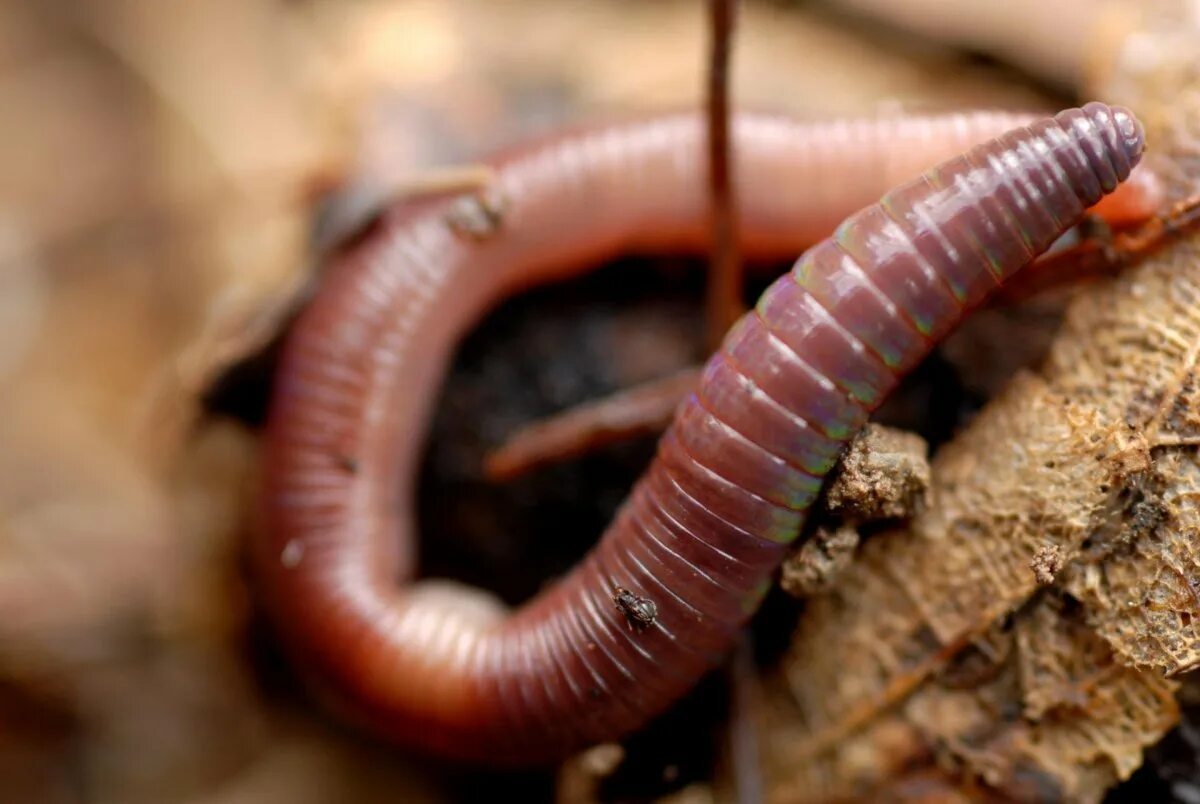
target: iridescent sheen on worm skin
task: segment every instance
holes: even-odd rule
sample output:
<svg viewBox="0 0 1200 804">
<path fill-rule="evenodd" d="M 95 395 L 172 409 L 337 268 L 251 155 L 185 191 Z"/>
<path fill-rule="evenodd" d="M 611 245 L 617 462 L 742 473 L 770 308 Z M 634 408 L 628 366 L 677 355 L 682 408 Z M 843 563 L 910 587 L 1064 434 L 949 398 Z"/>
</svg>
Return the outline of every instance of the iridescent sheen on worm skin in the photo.
<svg viewBox="0 0 1200 804">
<path fill-rule="evenodd" d="M 414 476 L 434 396 L 456 342 L 490 306 L 524 287 L 572 276 L 629 251 L 697 252 L 707 245 L 703 130 L 698 116 L 681 115 L 584 132 L 512 155 L 498 164 L 494 193 L 505 201 L 494 233 L 465 238 L 446 222 L 447 205 L 393 211 L 370 238 L 328 268 L 318 293 L 288 336 L 276 383 L 265 443 L 263 525 L 253 545 L 259 591 L 298 669 L 333 706 L 376 731 L 422 750 L 488 763 L 536 763 L 627 734 L 667 707 L 719 660 L 759 603 L 841 449 L 893 387 L 966 312 L 1042 250 L 1130 172 L 1142 149 L 1142 129 L 1128 112 L 1094 103 L 1045 120 L 990 114 L 809 125 L 774 117 L 737 116 L 734 126 L 743 249 L 755 258 L 793 256 L 822 237 L 731 331 L 660 444 L 659 453 L 597 545 L 567 576 L 511 615 L 485 593 L 446 582 L 400 583 L 413 575 Z M 1155 202 L 1144 181 L 1110 211 L 1149 215 Z M 930 165 L 1014 127 L 1013 131 L 934 168 L 836 225 L 839 220 Z"/>
</svg>

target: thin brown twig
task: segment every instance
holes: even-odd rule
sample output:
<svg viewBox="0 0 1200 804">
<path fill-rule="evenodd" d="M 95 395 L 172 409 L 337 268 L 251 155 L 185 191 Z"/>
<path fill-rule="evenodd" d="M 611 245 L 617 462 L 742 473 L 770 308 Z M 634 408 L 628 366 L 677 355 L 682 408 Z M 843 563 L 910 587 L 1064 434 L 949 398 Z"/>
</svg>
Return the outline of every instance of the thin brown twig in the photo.
<svg viewBox="0 0 1200 804">
<path fill-rule="evenodd" d="M 753 653 L 753 637 L 744 630 L 738 641 L 729 663 L 728 677 L 731 700 L 728 728 L 728 747 L 735 800 L 741 804 L 761 804 L 766 800 L 761 751 L 756 725 L 760 719 L 758 711 L 762 704 L 758 675 Z"/>
<path fill-rule="evenodd" d="M 693 389 L 700 370 L 689 370 L 580 406 L 523 427 L 484 459 L 484 475 L 494 481 L 510 480 L 540 466 L 582 455 L 602 445 L 660 431 L 669 424 L 679 400 Z M 737 214 L 730 141 L 729 71 L 738 0 L 709 0 L 710 40 L 707 113 L 710 223 L 712 238 L 707 297 L 707 332 L 710 349 L 718 348 L 723 337 L 744 310 L 742 298 L 743 269 L 737 239 Z"/>
<path fill-rule="evenodd" d="M 709 347 L 716 349 L 727 331 L 744 311 L 742 300 L 742 268 L 737 239 L 737 209 L 733 186 L 730 134 L 729 70 L 738 0 L 710 0 L 710 42 L 708 85 L 708 103 L 709 177 L 712 238 L 712 249 L 707 294 Z"/>
<path fill-rule="evenodd" d="M 1178 237 L 1200 227 L 1200 195 L 1182 200 L 1131 231 L 1088 235 L 1077 245 L 1058 253 L 1046 255 L 1021 271 L 1000 290 L 994 301 L 1000 304 L 1018 303 L 1048 289 L 1078 282 L 1116 275 Z"/>
<path fill-rule="evenodd" d="M 537 421 L 518 430 L 484 459 L 484 475 L 492 481 L 508 481 L 541 466 L 586 454 L 604 445 L 622 441 L 641 435 L 657 435 L 669 424 L 679 404 L 698 384 L 699 368 L 689 368 L 671 375 L 565 411 L 555 416 Z"/>
</svg>

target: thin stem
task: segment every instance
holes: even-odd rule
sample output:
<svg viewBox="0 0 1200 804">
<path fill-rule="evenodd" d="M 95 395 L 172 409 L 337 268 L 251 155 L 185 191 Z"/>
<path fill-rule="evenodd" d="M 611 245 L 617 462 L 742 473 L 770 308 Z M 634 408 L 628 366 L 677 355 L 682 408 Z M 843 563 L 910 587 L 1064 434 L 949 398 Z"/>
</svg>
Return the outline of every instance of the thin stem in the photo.
<svg viewBox="0 0 1200 804">
<path fill-rule="evenodd" d="M 742 268 L 737 239 L 737 209 L 733 189 L 730 139 L 729 68 L 736 17 L 737 0 L 710 0 L 710 24 L 711 38 L 708 79 L 708 106 L 709 177 L 711 225 L 713 237 L 707 296 L 709 346 L 716 349 L 725 333 L 743 312 L 742 295 Z"/>
<path fill-rule="evenodd" d="M 762 804 L 766 800 L 757 725 L 759 718 L 757 713 L 761 705 L 758 676 L 753 653 L 753 637 L 744 630 L 738 640 L 730 661 L 728 675 L 731 697 L 731 710 L 728 728 L 728 747 L 735 800 L 741 804 Z"/>
<path fill-rule="evenodd" d="M 522 427 L 484 459 L 484 474 L 490 480 L 499 482 L 511 480 L 537 468 L 587 454 L 606 445 L 646 435 L 658 435 L 669 425 L 679 404 L 698 384 L 700 372 L 699 368 L 687 368 L 676 373 L 570 409 Z"/>
</svg>

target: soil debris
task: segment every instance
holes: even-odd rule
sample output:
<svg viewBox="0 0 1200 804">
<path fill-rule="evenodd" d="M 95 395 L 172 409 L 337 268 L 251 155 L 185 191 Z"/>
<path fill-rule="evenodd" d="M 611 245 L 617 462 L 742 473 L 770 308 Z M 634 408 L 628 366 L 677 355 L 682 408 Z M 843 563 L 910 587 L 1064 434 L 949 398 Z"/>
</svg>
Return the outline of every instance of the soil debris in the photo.
<svg viewBox="0 0 1200 804">
<path fill-rule="evenodd" d="M 1055 577 L 1065 564 L 1065 556 L 1060 546 L 1053 544 L 1049 544 L 1037 550 L 1030 562 L 1030 567 L 1038 583 L 1044 586 L 1048 586 L 1054 582 Z"/>
<path fill-rule="evenodd" d="M 805 598 L 830 590 L 841 573 L 851 562 L 860 540 L 857 530 L 851 525 L 844 525 L 834 529 L 819 525 L 811 538 L 802 545 L 799 550 L 787 559 L 782 566 L 781 585 L 784 591 L 798 598 Z"/>
<path fill-rule="evenodd" d="M 926 456 L 929 448 L 923 438 L 915 434 L 869 423 L 852 443 L 835 470 L 826 498 L 826 509 L 830 514 L 854 521 L 872 521 L 909 518 L 923 507 L 930 480 L 930 469 Z"/>
</svg>

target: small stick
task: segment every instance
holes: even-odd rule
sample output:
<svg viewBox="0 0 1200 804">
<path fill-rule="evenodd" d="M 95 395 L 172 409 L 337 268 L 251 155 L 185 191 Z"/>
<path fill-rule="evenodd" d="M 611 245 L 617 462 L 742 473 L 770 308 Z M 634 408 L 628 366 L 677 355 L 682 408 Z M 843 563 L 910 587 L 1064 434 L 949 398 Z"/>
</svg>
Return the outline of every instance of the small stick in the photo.
<svg viewBox="0 0 1200 804">
<path fill-rule="evenodd" d="M 1129 232 L 1090 234 L 1077 245 L 1056 254 L 1046 255 L 1021 271 L 996 295 L 995 302 L 1002 304 L 1016 303 L 1051 288 L 1080 281 L 1113 275 L 1147 256 L 1174 239 L 1200 225 L 1200 194 L 1183 200 Z"/>
<path fill-rule="evenodd" d="M 700 367 L 691 367 L 663 378 L 567 410 L 557 415 L 535 422 L 516 431 L 498 448 L 485 457 L 484 474 L 489 480 L 501 482 L 513 479 L 541 466 L 586 454 L 599 447 L 641 435 L 657 435 L 669 425 L 679 404 L 698 384 Z"/>
<path fill-rule="evenodd" d="M 716 349 L 727 331 L 745 310 L 742 300 L 742 269 L 737 238 L 737 206 L 733 191 L 730 139 L 729 70 L 733 33 L 736 21 L 736 0 L 710 0 L 710 20 L 711 40 L 708 83 L 709 172 L 712 238 L 712 249 L 707 294 L 709 348 Z"/>
<path fill-rule="evenodd" d="M 753 637 L 744 631 L 739 638 L 729 664 L 728 675 L 731 697 L 731 709 L 728 727 L 728 746 L 733 786 L 738 804 L 762 804 L 766 799 L 761 754 L 757 726 L 758 717 L 756 712 L 761 705 L 759 684 L 753 653 Z"/>
</svg>

